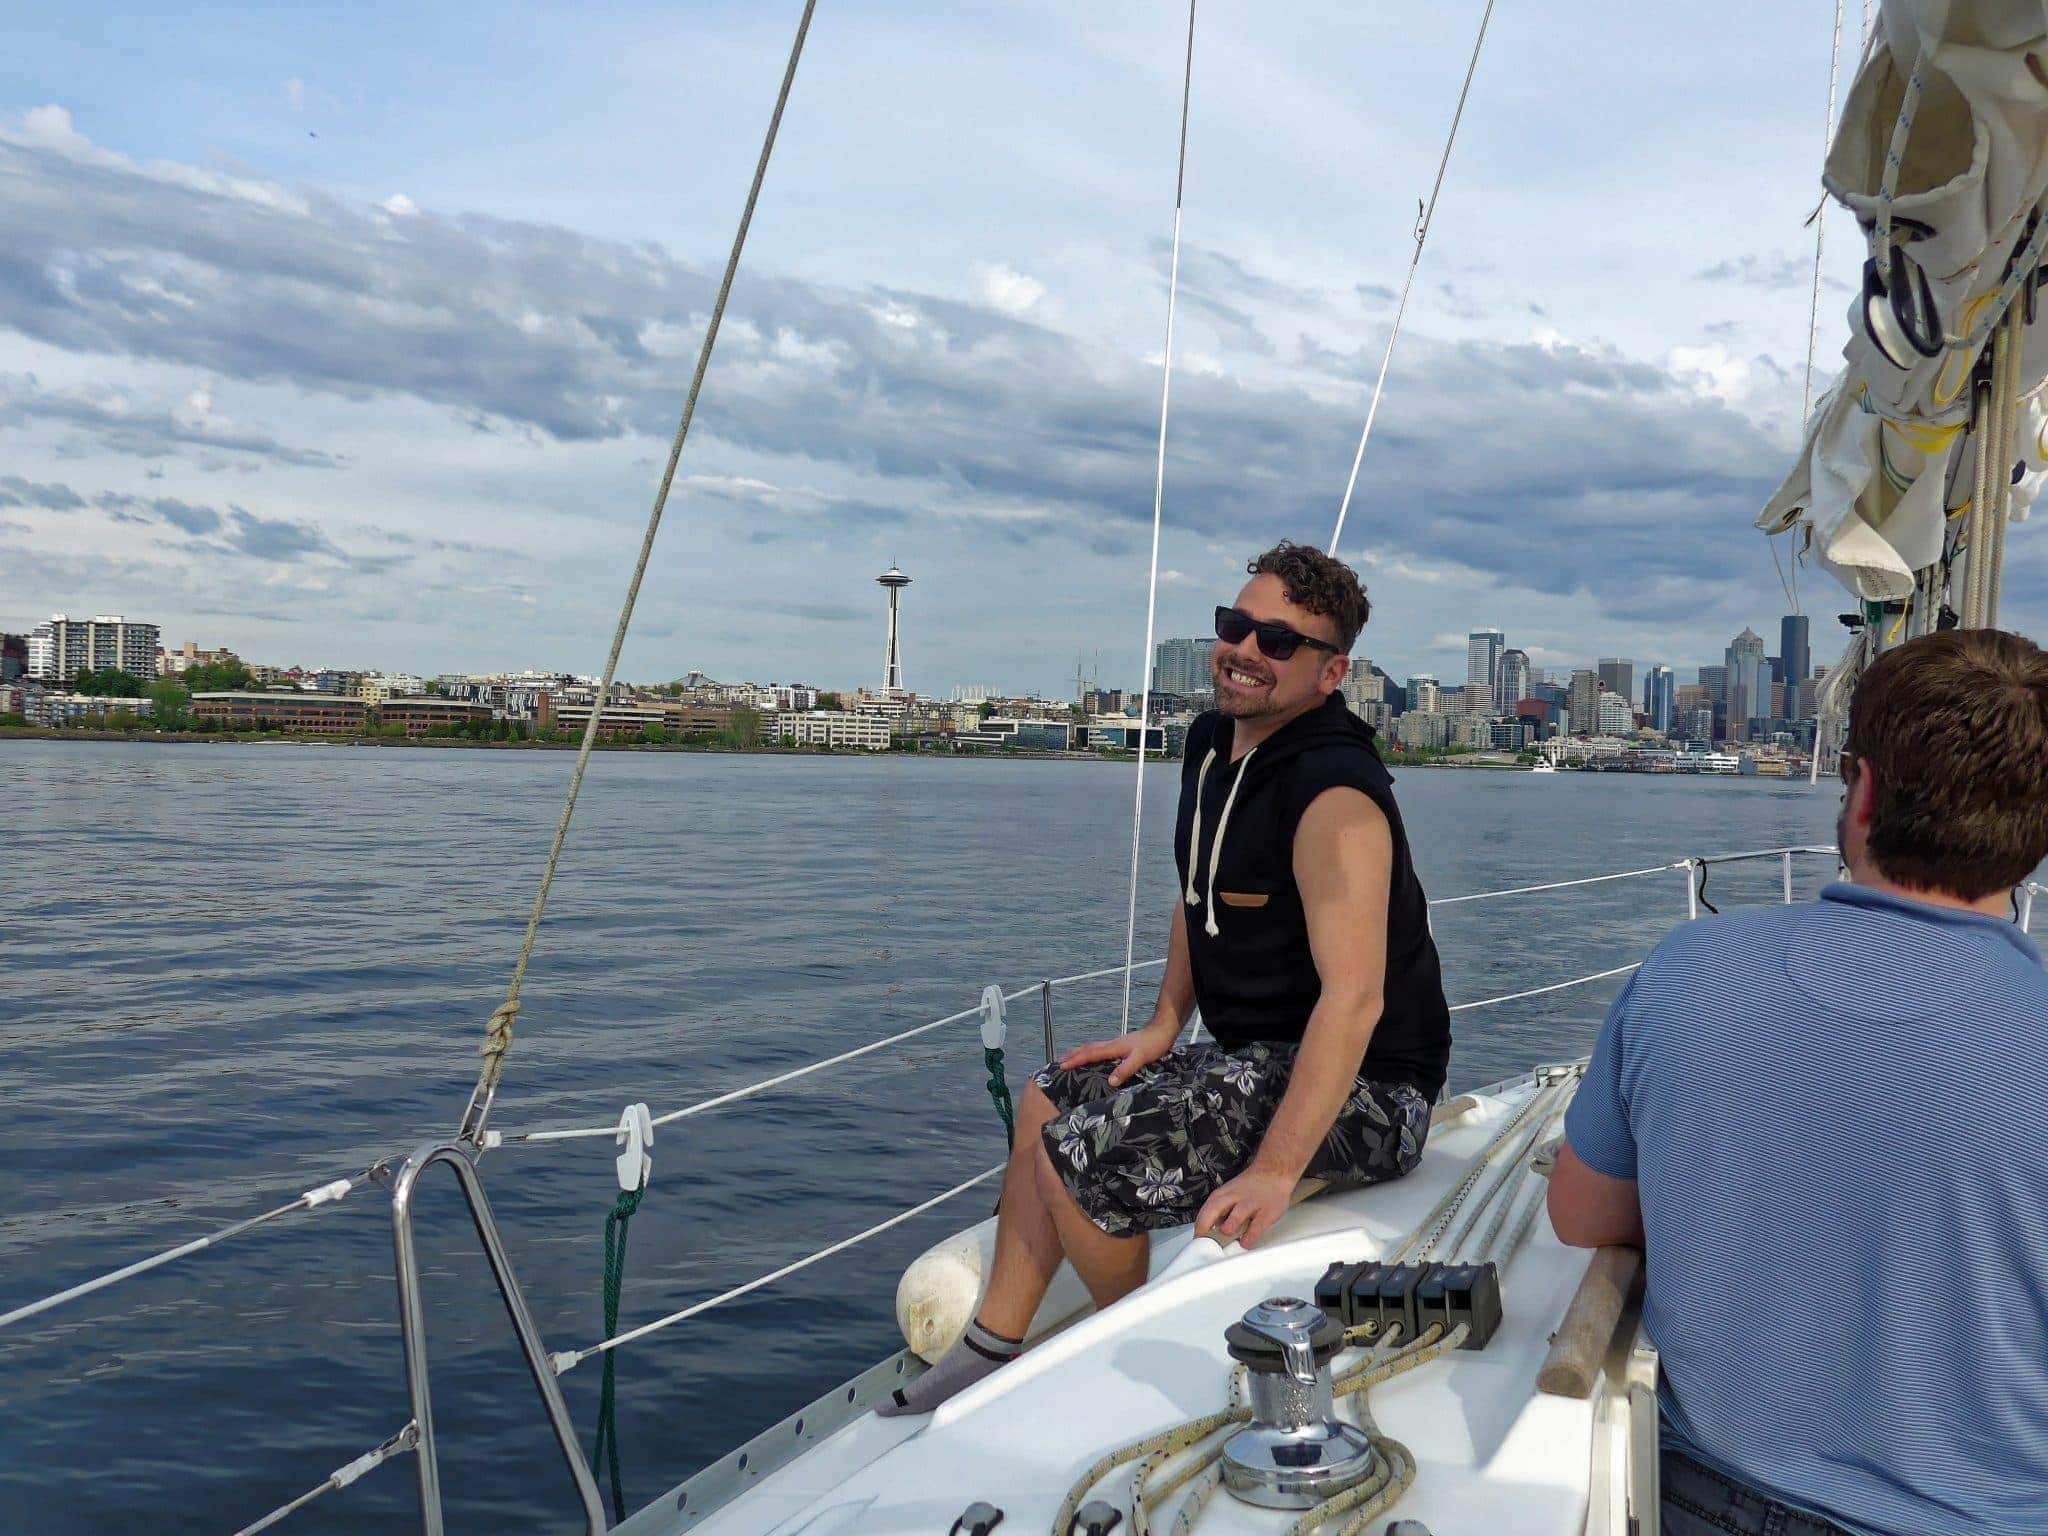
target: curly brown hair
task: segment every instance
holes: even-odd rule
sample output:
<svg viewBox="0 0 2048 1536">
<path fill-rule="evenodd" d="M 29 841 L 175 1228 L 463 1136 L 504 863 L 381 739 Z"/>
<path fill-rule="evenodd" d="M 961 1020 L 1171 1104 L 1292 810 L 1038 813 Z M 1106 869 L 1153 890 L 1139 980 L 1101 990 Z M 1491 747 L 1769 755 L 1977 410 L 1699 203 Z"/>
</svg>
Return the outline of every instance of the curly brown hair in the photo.
<svg viewBox="0 0 2048 1536">
<path fill-rule="evenodd" d="M 2048 855 L 2048 654 L 2020 635 L 1993 630 L 1957 630 L 1919 637 L 1879 657 L 1859 679 L 1851 706 L 1846 754 L 1875 778 L 1875 803 L 1866 846 L 1883 876 L 1911 888 L 1934 890 L 1973 900 L 2016 886 Z"/>
<path fill-rule="evenodd" d="M 1251 575 L 1272 574 L 1282 583 L 1287 601 L 1305 609 L 1309 613 L 1329 618 L 1337 631 L 1341 653 L 1347 655 L 1369 618 L 1370 604 L 1364 586 L 1350 567 L 1320 549 L 1283 540 L 1248 563 L 1247 570 Z"/>
</svg>

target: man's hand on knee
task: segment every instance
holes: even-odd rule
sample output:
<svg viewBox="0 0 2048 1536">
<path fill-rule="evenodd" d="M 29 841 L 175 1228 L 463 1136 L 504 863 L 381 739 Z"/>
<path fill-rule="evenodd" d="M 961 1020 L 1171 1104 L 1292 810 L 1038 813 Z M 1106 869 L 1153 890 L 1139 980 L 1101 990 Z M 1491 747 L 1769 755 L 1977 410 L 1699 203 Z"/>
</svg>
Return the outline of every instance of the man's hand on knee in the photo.
<svg viewBox="0 0 2048 1536">
<path fill-rule="evenodd" d="M 1107 1079 L 1112 1087 L 1120 1086 L 1142 1069 L 1170 1052 L 1180 1033 L 1180 1025 L 1169 1017 L 1156 1017 L 1144 1027 L 1112 1039 L 1079 1046 L 1062 1057 L 1058 1064 L 1062 1070 L 1108 1061 L 1117 1062 Z"/>
</svg>

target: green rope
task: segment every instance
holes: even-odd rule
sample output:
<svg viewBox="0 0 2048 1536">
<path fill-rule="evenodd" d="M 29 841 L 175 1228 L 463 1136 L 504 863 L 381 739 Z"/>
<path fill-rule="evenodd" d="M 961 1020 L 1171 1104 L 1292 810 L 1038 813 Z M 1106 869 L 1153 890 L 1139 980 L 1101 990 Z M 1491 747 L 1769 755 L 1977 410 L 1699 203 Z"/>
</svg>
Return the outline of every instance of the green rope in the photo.
<svg viewBox="0 0 2048 1536">
<path fill-rule="evenodd" d="M 1002 1047 L 984 1048 L 984 1059 L 989 1075 L 987 1090 L 1004 1125 L 1007 1145 L 1014 1146 L 1014 1107 L 1004 1074 L 1004 1053 Z"/>
<path fill-rule="evenodd" d="M 627 1224 L 643 1199 L 644 1189 L 621 1192 L 605 1223 L 603 1301 L 605 1339 L 611 1339 L 617 1331 L 626 1250 Z M 599 1412 L 592 1458 L 593 1467 L 601 1470 L 608 1462 L 615 1521 L 622 1522 L 626 1516 L 620 1466 L 615 1393 L 615 1351 L 604 1352 Z"/>
</svg>

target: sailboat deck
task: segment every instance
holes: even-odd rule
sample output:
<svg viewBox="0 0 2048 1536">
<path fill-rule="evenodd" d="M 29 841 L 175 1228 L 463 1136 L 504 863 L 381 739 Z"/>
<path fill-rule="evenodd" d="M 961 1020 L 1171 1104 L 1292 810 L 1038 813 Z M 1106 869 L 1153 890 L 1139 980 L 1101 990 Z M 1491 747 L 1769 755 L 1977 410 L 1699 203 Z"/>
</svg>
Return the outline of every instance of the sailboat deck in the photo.
<svg viewBox="0 0 2048 1536">
<path fill-rule="evenodd" d="M 863 1410 L 780 1465 L 758 1440 L 743 1467 L 732 1458 L 662 1498 L 621 1527 L 636 1536 L 676 1533 L 944 1533 L 970 1502 L 984 1499 L 1004 1511 L 1003 1532 L 1047 1531 L 1072 1481 L 1102 1454 L 1137 1437 L 1225 1406 L 1229 1371 L 1223 1329 L 1261 1299 L 1278 1294 L 1307 1295 L 1330 1261 L 1385 1257 L 1462 1177 L 1500 1124 L 1537 1088 L 1525 1080 L 1483 1099 L 1475 1110 L 1434 1134 L 1419 1170 L 1395 1184 L 1325 1194 L 1295 1207 L 1254 1251 L 1190 1243 L 1145 1286 L 1105 1313 L 1087 1316 L 923 1419 L 883 1420 Z M 1587 1529 L 1596 1422 L 1603 1403 L 1539 1395 L 1533 1386 L 1550 1338 L 1585 1269 L 1586 1254 L 1560 1246 L 1541 1217 L 1504 1278 L 1505 1320 L 1483 1351 L 1458 1351 L 1373 1389 L 1372 1410 L 1381 1430 L 1412 1450 L 1419 1473 L 1394 1513 L 1444 1531 L 1576 1533 Z M 1294 1516 L 1245 1505 L 1219 1490 L 1196 1523 L 1203 1533 L 1281 1532 Z M 856 1403 L 884 1394 L 897 1377 L 888 1369 L 862 1378 Z M 1124 1506 L 1130 1472 L 1107 1477 L 1094 1495 Z M 814 1406 L 849 1412 L 844 1388 Z M 730 1501 L 701 1515 L 698 1510 L 729 1490 Z M 794 1423 L 781 1427 L 796 1444 L 806 1438 Z"/>
</svg>

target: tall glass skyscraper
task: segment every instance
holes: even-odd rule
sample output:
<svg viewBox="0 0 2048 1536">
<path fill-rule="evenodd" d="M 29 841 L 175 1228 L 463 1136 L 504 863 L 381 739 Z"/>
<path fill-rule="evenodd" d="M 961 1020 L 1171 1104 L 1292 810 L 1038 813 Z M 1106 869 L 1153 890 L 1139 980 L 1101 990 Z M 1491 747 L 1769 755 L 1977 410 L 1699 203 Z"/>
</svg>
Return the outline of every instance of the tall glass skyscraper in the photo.
<svg viewBox="0 0 2048 1536">
<path fill-rule="evenodd" d="M 1652 667 L 1646 677 L 1644 695 L 1644 710 L 1653 729 L 1668 735 L 1673 730 L 1676 712 L 1676 695 L 1675 672 L 1669 666 L 1657 665 Z"/>
<path fill-rule="evenodd" d="M 1504 648 L 1504 634 L 1496 628 L 1471 631 L 1468 637 L 1468 668 L 1465 682 L 1468 689 L 1479 687 L 1487 690 L 1487 697 L 1490 702 L 1497 699 L 1499 664 Z"/>
<path fill-rule="evenodd" d="M 1792 689 L 1812 675 L 1809 638 L 1809 621 L 1806 615 L 1787 615 L 1781 618 L 1781 641 L 1779 654 L 1781 659 L 1783 682 Z"/>
</svg>

